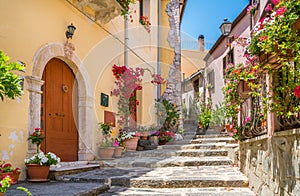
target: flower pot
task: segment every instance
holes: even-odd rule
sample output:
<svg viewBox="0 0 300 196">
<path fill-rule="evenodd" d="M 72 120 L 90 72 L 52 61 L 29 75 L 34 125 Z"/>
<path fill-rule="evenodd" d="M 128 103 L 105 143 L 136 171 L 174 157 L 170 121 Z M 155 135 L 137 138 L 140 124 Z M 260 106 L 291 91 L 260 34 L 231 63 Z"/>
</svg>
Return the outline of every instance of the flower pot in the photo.
<svg viewBox="0 0 300 196">
<path fill-rule="evenodd" d="M 124 143 L 125 143 L 126 150 L 130 150 L 135 151 L 137 149 L 138 139 L 140 138 L 136 137 L 131 138 L 125 139 Z"/>
<path fill-rule="evenodd" d="M 4 196 L 4 193 L 0 193 L 0 196 Z"/>
<path fill-rule="evenodd" d="M 122 157 L 122 153 L 123 149 L 122 147 L 115 147 L 114 154 L 113 156 L 117 158 L 118 158 Z"/>
<path fill-rule="evenodd" d="M 232 131 L 234 127 L 234 124 L 226 124 L 225 127 L 226 127 L 226 131 Z"/>
<path fill-rule="evenodd" d="M 48 177 L 50 166 L 41 165 L 37 164 L 26 164 L 27 169 L 28 181 L 33 182 L 44 182 L 48 181 Z"/>
<path fill-rule="evenodd" d="M 2 179 L 4 175 L 9 175 L 13 180 L 12 184 L 16 184 L 17 183 L 19 178 L 20 172 L 12 173 L 14 172 L 8 172 L 4 173 L 0 173 L 0 179 Z"/>
<path fill-rule="evenodd" d="M 100 147 L 99 150 L 99 154 L 101 159 L 105 160 L 109 160 L 113 159 L 114 151 L 115 151 L 115 147 Z"/>
</svg>

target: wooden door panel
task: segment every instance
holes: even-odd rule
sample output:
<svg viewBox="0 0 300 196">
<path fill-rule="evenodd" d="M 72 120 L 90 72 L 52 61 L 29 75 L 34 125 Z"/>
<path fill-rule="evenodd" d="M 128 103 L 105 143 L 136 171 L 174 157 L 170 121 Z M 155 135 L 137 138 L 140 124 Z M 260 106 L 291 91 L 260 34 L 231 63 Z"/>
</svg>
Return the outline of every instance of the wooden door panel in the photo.
<svg viewBox="0 0 300 196">
<path fill-rule="evenodd" d="M 75 123 L 77 120 L 77 107 L 78 103 L 77 92 L 77 85 L 74 74 L 73 74 L 71 69 L 62 61 L 58 59 L 51 59 L 47 64 L 43 76 L 45 83 L 43 90 L 43 96 L 44 102 L 42 106 L 43 108 L 45 136 L 46 138 L 44 147 L 44 151 L 48 152 L 50 151 L 56 154 L 64 161 L 77 161 L 78 145 L 78 136 L 77 127 Z"/>
</svg>

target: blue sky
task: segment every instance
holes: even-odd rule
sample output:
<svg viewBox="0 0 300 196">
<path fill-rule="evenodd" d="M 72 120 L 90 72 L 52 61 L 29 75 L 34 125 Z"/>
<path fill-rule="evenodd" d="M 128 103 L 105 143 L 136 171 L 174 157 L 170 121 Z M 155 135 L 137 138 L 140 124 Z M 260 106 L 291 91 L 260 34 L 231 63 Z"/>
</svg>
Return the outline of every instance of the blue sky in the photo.
<svg viewBox="0 0 300 196">
<path fill-rule="evenodd" d="M 187 34 L 189 38 L 190 36 L 196 40 L 200 34 L 204 34 L 206 45 L 206 49 L 210 49 L 210 48 L 215 42 L 221 34 L 219 27 L 225 18 L 232 22 L 239 14 L 248 4 L 250 0 L 188 0 L 182 21 L 181 28 L 183 40 L 189 39 L 188 37 L 187 39 L 185 34 Z"/>
</svg>

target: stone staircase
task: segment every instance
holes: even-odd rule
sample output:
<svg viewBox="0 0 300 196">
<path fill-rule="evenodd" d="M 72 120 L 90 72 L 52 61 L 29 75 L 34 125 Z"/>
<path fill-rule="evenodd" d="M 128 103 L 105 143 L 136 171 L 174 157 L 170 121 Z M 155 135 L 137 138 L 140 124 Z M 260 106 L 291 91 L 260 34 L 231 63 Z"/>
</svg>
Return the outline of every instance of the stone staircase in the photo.
<svg viewBox="0 0 300 196">
<path fill-rule="evenodd" d="M 233 139 L 224 134 L 216 133 L 211 129 L 204 135 L 195 136 L 195 126 L 191 124 L 185 124 L 184 140 L 176 141 L 171 144 L 160 146 L 155 150 L 143 151 L 128 151 L 123 158 L 108 161 L 104 161 L 100 169 L 73 174 L 58 176 L 57 180 L 65 182 L 96 182 L 105 184 L 110 189 L 99 195 L 198 195 L 224 195 L 251 196 L 255 194 L 248 189 L 248 179 L 240 172 L 238 168 L 233 166 L 233 162 L 229 155 L 237 145 Z"/>
</svg>

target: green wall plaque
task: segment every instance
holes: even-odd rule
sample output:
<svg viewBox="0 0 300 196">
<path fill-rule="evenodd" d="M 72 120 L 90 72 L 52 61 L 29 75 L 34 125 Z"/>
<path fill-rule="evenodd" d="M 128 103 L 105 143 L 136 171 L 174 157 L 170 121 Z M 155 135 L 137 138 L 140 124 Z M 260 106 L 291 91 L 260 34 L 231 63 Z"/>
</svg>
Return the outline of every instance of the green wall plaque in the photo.
<svg viewBox="0 0 300 196">
<path fill-rule="evenodd" d="M 107 94 L 101 93 L 100 104 L 102 106 L 108 107 L 109 97 Z"/>
</svg>

